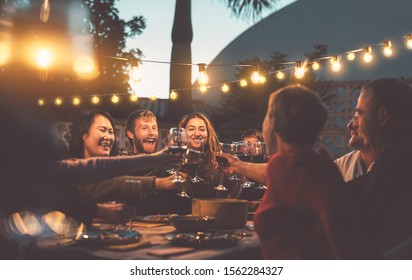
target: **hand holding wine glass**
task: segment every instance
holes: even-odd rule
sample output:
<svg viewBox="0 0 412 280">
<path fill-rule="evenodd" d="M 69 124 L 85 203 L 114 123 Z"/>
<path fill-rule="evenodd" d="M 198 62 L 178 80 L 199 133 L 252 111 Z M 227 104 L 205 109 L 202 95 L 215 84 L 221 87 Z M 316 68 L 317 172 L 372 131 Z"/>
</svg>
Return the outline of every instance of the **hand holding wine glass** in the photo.
<svg viewBox="0 0 412 280">
<path fill-rule="evenodd" d="M 199 168 L 204 156 L 203 144 L 200 145 L 200 149 L 199 147 L 195 148 L 189 140 L 187 150 L 184 156 L 184 158 L 183 167 L 187 170 L 190 175 L 194 175 L 193 179 L 192 177 L 190 182 L 197 183 L 204 181 L 204 179 L 200 178 L 199 175 Z"/>
<path fill-rule="evenodd" d="M 181 163 L 183 163 L 184 158 L 184 154 L 185 154 L 187 149 L 188 139 L 184 128 L 177 128 L 175 127 L 170 129 L 168 137 L 169 152 L 175 154 L 182 154 L 182 159 Z M 186 180 L 180 175 L 179 171 L 179 167 L 172 170 L 172 174 L 176 175 L 171 179 L 173 183 L 178 183 L 182 184 L 182 191 L 177 195 L 183 197 L 189 197 L 186 192 L 185 185 Z"/>
<path fill-rule="evenodd" d="M 214 188 L 215 190 L 222 191 L 228 191 L 228 189 L 223 185 L 224 179 L 224 173 L 223 168 L 229 166 L 229 164 L 226 158 L 219 156 L 219 153 L 225 153 L 234 155 L 236 151 L 236 145 L 234 144 L 220 143 L 218 147 L 218 154 L 216 158 L 219 165 L 222 169 L 222 172 L 220 180 L 219 185 Z"/>
</svg>

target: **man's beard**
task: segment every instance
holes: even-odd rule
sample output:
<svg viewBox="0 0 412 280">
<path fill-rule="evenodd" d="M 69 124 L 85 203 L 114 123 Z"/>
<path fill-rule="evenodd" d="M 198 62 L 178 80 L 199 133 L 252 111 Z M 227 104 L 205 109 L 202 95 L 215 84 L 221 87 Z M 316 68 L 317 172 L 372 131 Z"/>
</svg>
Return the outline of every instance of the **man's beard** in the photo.
<svg viewBox="0 0 412 280">
<path fill-rule="evenodd" d="M 158 143 L 156 139 L 156 142 L 155 142 L 152 150 L 146 150 L 143 145 L 144 141 L 144 139 L 136 138 L 134 138 L 134 145 L 137 151 L 137 153 L 142 153 L 149 154 L 153 153 L 157 151 L 157 145 Z"/>
</svg>

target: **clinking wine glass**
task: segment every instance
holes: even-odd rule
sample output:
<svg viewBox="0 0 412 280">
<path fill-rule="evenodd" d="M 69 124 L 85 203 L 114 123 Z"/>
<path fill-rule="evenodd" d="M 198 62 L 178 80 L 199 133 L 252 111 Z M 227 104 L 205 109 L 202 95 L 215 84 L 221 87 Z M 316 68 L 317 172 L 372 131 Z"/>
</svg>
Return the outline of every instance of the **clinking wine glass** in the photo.
<svg viewBox="0 0 412 280">
<path fill-rule="evenodd" d="M 244 141 L 239 141 L 231 143 L 234 145 L 233 151 L 233 154 L 237 156 L 240 160 L 250 162 L 251 156 L 250 152 L 250 148 L 248 142 Z M 229 180 L 240 180 L 238 176 L 234 175 L 228 177 Z"/>
<path fill-rule="evenodd" d="M 258 142 L 254 142 L 251 148 L 251 154 L 252 162 L 257 163 L 263 163 L 267 162 L 267 155 L 266 148 L 266 144 L 265 142 L 257 141 Z M 255 189 L 261 190 L 265 190 L 268 188 L 262 184 L 256 184 L 254 188 Z"/>
<path fill-rule="evenodd" d="M 257 163 L 263 163 L 267 162 L 266 143 L 264 142 L 256 141 L 258 142 L 254 142 L 251 148 L 251 156 L 252 162 Z"/>
<path fill-rule="evenodd" d="M 191 141 L 189 141 L 187 149 L 185 156 L 183 165 L 190 175 L 195 174 L 193 175 L 195 176 L 190 179 L 192 183 L 197 183 L 202 182 L 205 180 L 203 178 L 199 177 L 199 167 L 203 160 L 204 154 L 204 150 L 203 143 L 201 143 L 199 147 L 194 147 L 194 146 Z"/>
<path fill-rule="evenodd" d="M 186 134 L 186 130 L 183 128 L 177 128 L 175 127 L 170 129 L 168 137 L 169 152 L 176 154 L 182 154 L 182 164 L 184 159 L 184 155 L 187 149 L 188 139 Z M 186 191 L 185 184 L 185 180 L 179 173 L 180 169 L 179 167 L 171 170 L 173 174 L 177 175 L 172 179 L 171 179 L 174 183 L 178 183 L 182 184 L 182 190 L 176 195 L 183 197 L 189 197 Z"/>
<path fill-rule="evenodd" d="M 224 175 L 223 169 L 224 167 L 228 167 L 228 163 L 226 159 L 222 157 L 217 156 L 216 158 L 218 163 L 222 170 L 221 177 L 220 175 L 219 185 L 214 188 L 215 190 L 222 191 L 228 191 L 228 190 L 224 185 L 224 183 L 223 185 L 225 173 Z M 230 154 L 234 155 L 235 154 L 236 146 L 235 144 L 221 143 L 219 143 L 218 150 L 217 152 L 221 152 Z"/>
<path fill-rule="evenodd" d="M 240 155 L 239 153 L 238 156 L 241 161 L 248 162 L 254 162 L 252 161 L 253 147 L 253 143 L 250 143 L 246 141 L 240 141 L 240 143 L 244 143 L 243 151 Z M 251 181 L 247 178 L 246 177 L 246 181 L 240 186 L 245 189 L 253 187 L 255 184 L 255 182 Z"/>
</svg>

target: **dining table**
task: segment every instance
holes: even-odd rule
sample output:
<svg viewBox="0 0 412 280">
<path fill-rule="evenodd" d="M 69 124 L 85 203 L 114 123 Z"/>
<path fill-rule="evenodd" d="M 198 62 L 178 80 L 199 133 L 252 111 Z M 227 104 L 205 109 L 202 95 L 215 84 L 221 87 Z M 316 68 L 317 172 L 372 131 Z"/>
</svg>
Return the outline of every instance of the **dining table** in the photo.
<svg viewBox="0 0 412 280">
<path fill-rule="evenodd" d="M 39 239 L 37 243 L 37 254 L 40 258 L 55 259 L 99 259 L 122 260 L 166 260 L 170 259 L 179 260 L 214 260 L 219 259 L 226 260 L 231 259 L 235 260 L 242 259 L 261 259 L 259 238 L 254 230 L 253 221 L 248 221 L 244 227 L 233 229 L 214 229 L 202 232 L 179 232 L 167 220 L 161 221 L 155 221 L 148 216 L 137 219 L 125 224 L 111 224 L 100 222 L 93 223 L 89 233 L 97 231 L 100 235 L 106 231 L 131 234 L 136 237 L 120 242 L 105 242 L 105 240 L 95 241 L 77 237 L 75 238 L 56 237 Z M 82 236 L 88 236 L 86 231 Z"/>
</svg>

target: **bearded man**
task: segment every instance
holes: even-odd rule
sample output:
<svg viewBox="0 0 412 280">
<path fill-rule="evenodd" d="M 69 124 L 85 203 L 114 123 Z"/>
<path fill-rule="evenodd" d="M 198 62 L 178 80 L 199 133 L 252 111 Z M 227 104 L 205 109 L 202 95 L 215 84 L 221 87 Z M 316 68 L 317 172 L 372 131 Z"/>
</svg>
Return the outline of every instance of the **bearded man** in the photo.
<svg viewBox="0 0 412 280">
<path fill-rule="evenodd" d="M 126 125 L 126 131 L 131 147 L 129 154 L 143 154 L 141 153 L 150 154 L 156 152 L 157 148 L 158 140 L 158 128 L 156 116 L 151 111 L 147 110 L 136 110 L 130 114 L 127 120 Z"/>
</svg>

